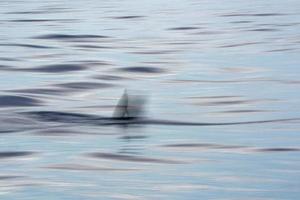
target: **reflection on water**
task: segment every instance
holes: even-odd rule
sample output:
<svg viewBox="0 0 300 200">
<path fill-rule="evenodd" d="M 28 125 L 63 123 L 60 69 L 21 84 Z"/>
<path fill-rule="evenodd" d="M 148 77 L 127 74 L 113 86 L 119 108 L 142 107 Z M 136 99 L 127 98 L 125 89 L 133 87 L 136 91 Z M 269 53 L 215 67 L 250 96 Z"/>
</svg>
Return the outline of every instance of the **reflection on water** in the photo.
<svg viewBox="0 0 300 200">
<path fill-rule="evenodd" d="M 216 1 L 180 0 L 154 1 L 97 1 L 93 0 L 69 2 L 65 1 L 18 1 L 0 1 L 0 137 L 0 199 L 99 199 L 233 199 L 258 199 L 262 200 L 277 199 L 298 199 L 300 194 L 299 130 L 299 85 L 300 5 L 297 0 L 281 1 L 227 1 L 222 4 Z M 124 94 L 125 87 L 129 90 L 127 98 Z M 146 106 L 143 97 L 147 96 L 149 100 Z"/>
</svg>

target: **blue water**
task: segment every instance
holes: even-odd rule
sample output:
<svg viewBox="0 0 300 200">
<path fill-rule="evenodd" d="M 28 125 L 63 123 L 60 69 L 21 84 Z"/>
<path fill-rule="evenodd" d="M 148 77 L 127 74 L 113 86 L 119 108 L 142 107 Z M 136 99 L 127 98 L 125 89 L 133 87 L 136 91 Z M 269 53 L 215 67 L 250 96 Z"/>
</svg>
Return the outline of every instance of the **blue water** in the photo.
<svg viewBox="0 0 300 200">
<path fill-rule="evenodd" d="M 47 200 L 118 199 L 126 200 L 155 199 L 274 200 L 294 200 L 300 197 L 300 156 L 299 120 L 282 121 L 226 126 L 184 126 L 145 124 L 122 126 L 115 125 L 107 126 L 88 123 L 65 123 L 51 120 L 45 121 L 22 114 L 29 112 L 49 111 L 88 114 L 111 117 L 117 104 L 125 89 L 147 99 L 145 116 L 150 119 L 172 120 L 176 121 L 217 123 L 300 118 L 299 72 L 300 32 L 300 2 L 296 0 L 243 1 L 239 0 L 220 1 L 210 0 L 122 1 L 118 0 L 100 1 L 59 1 L 11 0 L 0 1 L 0 199 L 27 200 L 43 199 Z"/>
</svg>

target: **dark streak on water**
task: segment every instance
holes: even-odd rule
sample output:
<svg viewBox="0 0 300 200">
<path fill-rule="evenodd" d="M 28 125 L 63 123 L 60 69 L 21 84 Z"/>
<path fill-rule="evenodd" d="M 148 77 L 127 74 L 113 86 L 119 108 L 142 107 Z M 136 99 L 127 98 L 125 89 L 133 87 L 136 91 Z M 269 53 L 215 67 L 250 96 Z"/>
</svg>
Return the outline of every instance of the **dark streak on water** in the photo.
<svg viewBox="0 0 300 200">
<path fill-rule="evenodd" d="M 233 21 L 230 23 L 237 24 L 244 24 L 251 23 L 254 21 L 244 20 L 241 20 L 237 21 Z"/>
<path fill-rule="evenodd" d="M 123 161 L 132 162 L 151 163 L 171 164 L 182 164 L 186 162 L 180 161 L 167 159 L 153 158 L 141 156 L 136 156 L 121 154 L 110 153 L 106 153 L 94 152 L 96 153 L 91 153 L 87 154 L 88 156 L 96 158 L 112 160 Z"/>
<path fill-rule="evenodd" d="M 16 22 L 25 23 L 29 22 L 30 24 L 30 22 L 34 23 L 49 22 L 71 22 L 75 20 L 71 19 L 18 19 L 16 20 L 9 20 L 9 22 Z"/>
<path fill-rule="evenodd" d="M 7 152 L 0 152 L 0 159 L 10 158 L 21 157 L 32 156 L 30 155 L 36 154 L 35 152 L 27 151 L 11 151 Z"/>
<path fill-rule="evenodd" d="M 5 14 L 20 15 L 25 15 L 23 14 L 27 15 L 38 14 L 42 14 L 45 12 L 43 11 L 17 11 L 15 12 L 6 12 Z"/>
<path fill-rule="evenodd" d="M 11 176 L 8 175 L 6 176 L 0 176 L 0 181 L 14 179 L 25 178 L 25 176 L 21 176 L 9 175 Z"/>
<path fill-rule="evenodd" d="M 120 139 L 129 140 L 142 140 L 148 138 L 147 136 L 143 135 L 128 135 L 124 136 L 121 136 Z"/>
<path fill-rule="evenodd" d="M 234 44 L 224 45 L 219 47 L 222 48 L 226 48 L 235 47 L 246 46 L 250 45 L 263 44 L 260 42 L 247 42 L 247 43 Z"/>
<path fill-rule="evenodd" d="M 290 51 L 297 50 L 293 48 L 285 48 L 283 49 L 275 49 L 267 51 L 268 52 L 281 52 Z"/>
<path fill-rule="evenodd" d="M 131 15 L 129 16 L 123 16 L 113 17 L 113 19 L 129 19 L 127 20 L 135 19 L 144 18 L 145 16 Z"/>
<path fill-rule="evenodd" d="M 0 44 L 0 46 L 10 46 L 15 47 L 13 46 L 18 47 L 32 48 L 37 49 L 51 49 L 55 47 L 46 46 L 42 45 L 28 44 L 12 44 L 6 43 L 8 44 Z"/>
<path fill-rule="evenodd" d="M 40 39 L 55 40 L 61 40 L 78 39 L 98 39 L 109 38 L 108 36 L 98 35 L 79 35 L 63 34 L 45 34 L 47 35 L 43 35 L 35 37 L 36 39 Z"/>
<path fill-rule="evenodd" d="M 233 13 L 231 14 L 225 14 L 220 16 L 223 17 L 268 17 L 279 16 L 283 16 L 287 14 L 281 13 Z"/>
<path fill-rule="evenodd" d="M 250 29 L 247 31 L 251 31 L 264 32 L 268 32 L 281 31 L 279 29 L 267 28 L 258 28 L 256 29 Z"/>
<path fill-rule="evenodd" d="M 106 46 L 92 45 L 74 45 L 74 47 L 82 48 L 87 49 L 112 49 L 113 47 Z"/>
<path fill-rule="evenodd" d="M 2 57 L 0 57 L 0 60 L 3 61 L 18 61 L 18 59 L 16 58 Z M 3 65 L 0 65 L 0 69 L 1 67 Z"/>
<path fill-rule="evenodd" d="M 267 112 L 275 112 L 271 110 L 257 110 L 253 109 L 251 110 L 230 110 L 219 112 L 222 113 L 252 113 Z"/>
<path fill-rule="evenodd" d="M 148 67 L 142 66 L 140 67 L 124 67 L 117 69 L 120 71 L 128 72 L 137 73 L 162 73 L 166 71 L 160 68 L 154 67 Z"/>
<path fill-rule="evenodd" d="M 280 147 L 282 148 L 259 148 L 255 149 L 256 151 L 261 152 L 287 152 L 300 151 L 300 148 L 286 148 Z"/>
<path fill-rule="evenodd" d="M 54 65 L 49 65 L 36 67 L 30 68 L 22 68 L 24 69 L 19 68 L 17 69 L 15 68 L 16 71 L 32 72 L 36 72 L 53 73 L 57 73 L 68 72 L 77 71 L 86 70 L 87 68 L 87 66 L 76 64 L 52 64 Z"/>
<path fill-rule="evenodd" d="M 43 103 L 39 100 L 33 98 L 22 96 L 15 96 L 9 95 L 3 96 L 4 95 L 0 96 L 0 107 L 11 107 L 28 106 L 38 106 L 42 104 Z"/>
<path fill-rule="evenodd" d="M 153 119 L 149 119 L 142 117 L 134 116 L 112 117 L 106 117 L 95 115 L 84 114 L 78 113 L 58 112 L 50 111 L 38 111 L 36 112 L 29 112 L 19 113 L 24 115 L 40 121 L 56 122 L 65 123 L 82 123 L 88 125 L 105 126 L 105 125 L 109 126 L 118 125 L 146 125 L 169 126 L 214 126 L 243 125 L 258 124 L 273 123 L 284 122 L 299 121 L 300 118 L 288 118 L 276 119 L 264 120 L 250 121 L 228 122 L 204 122 L 186 121 L 182 120 L 182 121 L 173 120 Z M 122 111 L 122 106 L 119 107 L 120 111 Z M 132 106 L 137 106 L 136 104 Z"/>
<path fill-rule="evenodd" d="M 172 28 L 167 29 L 169 30 L 179 31 L 184 30 L 182 31 L 187 30 L 196 30 L 201 28 L 198 27 L 176 27 Z"/>
</svg>

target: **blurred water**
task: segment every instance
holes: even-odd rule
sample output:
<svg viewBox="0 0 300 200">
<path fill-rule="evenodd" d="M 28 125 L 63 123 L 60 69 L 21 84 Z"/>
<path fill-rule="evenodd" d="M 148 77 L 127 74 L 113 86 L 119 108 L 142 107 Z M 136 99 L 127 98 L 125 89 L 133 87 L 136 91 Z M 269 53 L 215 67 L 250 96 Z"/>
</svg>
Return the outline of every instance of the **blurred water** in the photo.
<svg viewBox="0 0 300 200">
<path fill-rule="evenodd" d="M 93 0 L 81 1 L 70 1 L 2 0 L 0 4 L 0 148 L 0 199 L 62 199 L 66 200 L 87 199 L 208 199 L 229 200 L 245 199 L 273 200 L 298 199 L 300 195 L 299 121 L 286 121 L 270 123 L 225 126 L 182 126 L 162 125 L 104 126 L 87 123 L 61 123 L 54 121 L 42 122 L 21 112 L 48 111 L 72 112 L 110 117 L 125 88 L 148 97 L 147 117 L 157 119 L 216 123 L 278 119 L 300 117 L 299 94 L 300 3 L 296 0 L 245 1 L 239 0 L 220 1 L 210 0 L 122 1 L 118 0 L 100 1 Z"/>
</svg>

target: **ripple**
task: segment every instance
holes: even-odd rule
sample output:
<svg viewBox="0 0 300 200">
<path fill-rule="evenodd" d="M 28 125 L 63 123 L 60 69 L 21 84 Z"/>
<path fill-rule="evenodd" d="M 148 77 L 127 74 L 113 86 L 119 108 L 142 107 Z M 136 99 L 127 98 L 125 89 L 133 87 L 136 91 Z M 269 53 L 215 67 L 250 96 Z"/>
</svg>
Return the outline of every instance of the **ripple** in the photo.
<svg viewBox="0 0 300 200">
<path fill-rule="evenodd" d="M 229 96 L 217 96 L 213 97 L 199 97 L 189 98 L 191 99 L 193 104 L 197 105 L 214 106 L 233 105 L 234 105 L 255 104 L 260 103 L 270 102 L 277 101 L 276 99 L 242 99 L 241 97 Z"/>
<path fill-rule="evenodd" d="M 8 44 L 0 44 L 0 46 L 5 46 L 20 47 L 32 48 L 39 49 L 49 49 L 54 47 L 40 45 L 28 44 L 16 44 L 10 43 L 12 44 L 6 43 Z"/>
<path fill-rule="evenodd" d="M 98 35 L 90 35 L 86 34 L 80 35 L 64 34 L 46 34 L 44 35 L 40 35 L 42 36 L 33 37 L 36 39 L 41 39 L 56 40 L 60 40 L 77 39 L 96 39 L 109 38 L 108 36 Z"/>
<path fill-rule="evenodd" d="M 140 66 L 142 67 L 130 67 L 118 68 L 119 71 L 127 72 L 136 73 L 156 73 L 154 74 L 160 73 L 164 73 L 165 71 L 165 70 L 160 68 L 154 67 L 146 67 Z"/>
<path fill-rule="evenodd" d="M 226 32 L 222 31 L 200 31 L 193 34 L 200 35 L 216 35 L 223 34 Z"/>
<path fill-rule="evenodd" d="M 259 82 L 277 82 L 280 80 L 265 78 L 245 78 L 241 79 L 237 79 L 219 80 L 203 80 L 197 79 L 199 80 L 183 79 L 175 79 L 167 81 L 167 83 L 184 83 L 182 84 L 189 83 L 198 83 L 209 84 L 207 83 L 216 84 L 222 84 L 226 83 L 230 84 L 237 83 L 242 83 Z M 226 68 L 224 68 L 223 68 L 222 72 L 226 71 L 226 69 Z M 248 72 L 251 72 L 251 70 L 248 70 Z M 252 72 L 255 72 L 253 69 Z M 236 69 L 240 69 L 239 68 L 235 68 Z M 227 68 L 228 70 L 230 68 Z M 234 69 L 233 67 L 231 69 Z"/>
<path fill-rule="evenodd" d="M 265 17 L 280 16 L 286 15 L 287 14 L 279 13 L 233 13 L 229 14 L 224 14 L 220 16 L 223 17 L 237 17 L 248 16 L 252 17 L 250 16 L 255 17 Z"/>
<path fill-rule="evenodd" d="M 73 47 L 81 48 L 86 49 L 112 49 L 113 47 L 106 46 L 92 45 L 74 45 Z"/>
<path fill-rule="evenodd" d="M 267 32 L 280 31 L 279 29 L 269 28 L 259 28 L 255 29 L 250 29 L 247 31 L 261 32 Z"/>
<path fill-rule="evenodd" d="M 15 19 L 13 20 L 9 20 L 9 22 L 17 22 L 24 23 L 31 22 L 35 23 L 46 22 L 62 22 L 77 21 L 73 19 Z"/>
<path fill-rule="evenodd" d="M 300 151 L 300 148 L 284 147 L 275 147 L 273 148 L 259 147 L 242 146 L 238 145 L 228 145 L 209 143 L 178 143 L 176 144 L 170 144 L 162 145 L 159 147 L 170 148 L 178 151 L 187 150 L 192 150 L 190 151 L 199 150 L 228 150 L 232 151 L 236 150 L 237 153 L 247 152 L 249 153 L 254 152 L 268 152 L 272 153 L 279 152 L 295 152 Z"/>
<path fill-rule="evenodd" d="M 112 87 L 115 85 L 107 83 L 91 82 L 70 82 L 68 83 L 57 84 L 57 86 L 64 87 L 64 88 L 77 89 L 100 89 Z"/>
<path fill-rule="evenodd" d="M 251 23 L 254 21 L 245 20 L 241 20 L 239 21 L 233 21 L 229 23 L 238 24 Z"/>
<path fill-rule="evenodd" d="M 172 144 L 162 145 L 162 147 L 173 148 L 193 148 L 210 149 L 236 149 L 245 148 L 245 146 L 231 145 L 214 144 L 212 143 L 178 143 L 176 144 Z"/>
<path fill-rule="evenodd" d="M 95 132 L 92 132 L 84 130 L 82 131 L 78 129 L 76 130 L 72 129 L 72 127 L 71 126 L 69 130 L 66 126 L 61 126 L 63 127 L 47 127 L 47 129 L 38 130 L 31 133 L 34 135 L 50 137 L 52 136 L 57 137 L 63 136 L 61 137 L 69 136 L 73 136 L 94 135 L 100 135 L 99 131 Z M 53 120 L 57 122 L 59 120 Z"/>
<path fill-rule="evenodd" d="M 248 42 L 244 43 L 232 44 L 220 46 L 220 48 L 226 48 L 237 47 L 246 46 L 258 44 L 261 44 L 261 42 Z"/>
<path fill-rule="evenodd" d="M 4 57 L 0 57 L 0 60 L 3 61 L 17 61 L 20 59 L 14 58 Z M 1 69 L 1 64 L 0 67 Z"/>
<path fill-rule="evenodd" d="M 254 149 L 254 151 L 261 152 L 287 152 L 300 151 L 300 148 L 286 148 L 280 147 L 282 148 L 278 147 L 280 148 L 258 148 Z"/>
<path fill-rule="evenodd" d="M 57 122 L 70 123 L 90 123 L 98 119 L 100 117 L 98 116 L 85 114 L 75 113 L 62 112 L 46 111 L 35 111 L 31 112 L 25 112 L 20 114 L 24 114 L 32 118 L 43 121 Z"/>
<path fill-rule="evenodd" d="M 136 51 L 130 52 L 136 54 L 152 55 L 160 55 L 167 54 L 171 54 L 179 52 L 179 50 L 154 50 L 150 51 Z"/>
<path fill-rule="evenodd" d="M 0 107 L 8 107 L 13 106 L 11 107 L 18 106 L 39 106 L 41 105 L 41 101 L 36 99 L 31 98 L 22 96 L 13 96 L 8 95 L 4 96 L 0 96 Z"/>
<path fill-rule="evenodd" d="M 148 138 L 148 136 L 142 135 L 128 135 L 124 136 L 121 136 L 120 139 L 125 140 L 142 140 Z"/>
<path fill-rule="evenodd" d="M 264 71 L 267 71 L 263 68 L 251 67 L 222 67 L 220 70 L 221 73 L 225 73 L 223 72 L 230 73 L 256 73 Z M 255 80 L 259 80 L 257 79 L 252 79 Z M 243 79 L 246 80 L 248 79 Z"/>
<path fill-rule="evenodd" d="M 30 94 L 35 94 L 42 95 L 40 94 L 47 95 L 57 95 L 71 93 L 75 91 L 69 90 L 49 88 L 31 88 L 29 89 L 24 89 L 10 90 L 6 90 L 6 91 L 15 93 Z"/>
<path fill-rule="evenodd" d="M 111 153 L 106 153 L 97 152 L 93 153 L 89 153 L 88 156 L 96 158 L 106 159 L 111 160 L 123 161 L 132 162 L 151 163 L 170 164 L 182 164 L 185 162 L 174 160 L 164 159 L 158 158 L 154 158 L 139 156 L 128 155 Z"/>
<path fill-rule="evenodd" d="M 188 99 L 217 99 L 232 98 L 239 98 L 243 96 L 233 95 L 218 95 L 216 96 L 204 96 L 196 97 L 198 96 L 192 97 L 188 97 Z"/>
<path fill-rule="evenodd" d="M 112 81 L 127 80 L 131 78 L 119 76 L 114 75 L 97 75 L 92 77 L 95 79 L 97 79 L 107 81 Z"/>
<path fill-rule="evenodd" d="M 0 180 L 8 180 L 13 179 L 24 178 L 25 176 L 11 175 L 7 175 L 3 176 L 0 176 Z"/>
<path fill-rule="evenodd" d="M 14 11 L 12 12 L 7 12 L 4 14 L 11 14 L 15 15 L 15 14 L 19 15 L 20 13 L 20 15 L 29 14 L 27 15 L 36 14 L 42 14 L 45 12 L 43 11 Z"/>
<path fill-rule="evenodd" d="M 249 100 L 229 100 L 227 101 L 222 101 L 208 102 L 198 103 L 200 104 L 208 106 L 223 105 L 230 105 L 245 104 L 253 102 Z"/>
<path fill-rule="evenodd" d="M 80 63 L 90 66 L 111 66 L 115 64 L 108 62 L 110 61 L 96 60 L 79 60 L 77 61 L 76 62 L 76 63 Z"/>
<path fill-rule="evenodd" d="M 267 51 L 268 52 L 283 52 L 296 50 L 296 48 L 282 48 L 280 49 L 275 49 Z"/>
<path fill-rule="evenodd" d="M 175 28 L 170 28 L 166 30 L 175 30 L 173 31 L 182 30 L 192 30 L 201 29 L 198 27 L 173 27 Z"/>
<path fill-rule="evenodd" d="M 274 112 L 271 110 L 266 110 L 250 109 L 242 109 L 238 110 L 234 110 L 222 111 L 218 113 L 231 113 L 229 114 L 236 113 L 254 113 L 269 112 Z"/>
<path fill-rule="evenodd" d="M 15 70 L 23 71 L 38 72 L 53 73 L 68 72 L 75 71 L 79 71 L 87 69 L 87 67 L 83 65 L 73 64 L 55 64 L 51 65 L 48 65 L 36 67 L 31 68 L 17 69 Z"/>
<path fill-rule="evenodd" d="M 0 65 L 0 70 L 10 70 L 14 68 L 12 66 L 4 65 Z"/>
<path fill-rule="evenodd" d="M 67 163 L 65 164 L 60 164 L 52 165 L 44 167 L 42 168 L 50 169 L 59 170 L 84 171 L 135 171 L 139 169 L 132 168 L 134 169 L 128 168 L 120 168 L 106 167 L 92 166 L 94 165 L 78 164 Z"/>
<path fill-rule="evenodd" d="M 11 158 L 20 157 L 24 157 L 29 156 L 37 153 L 29 151 L 8 151 L 6 152 L 0 152 L 0 159 Z"/>
<path fill-rule="evenodd" d="M 121 16 L 113 17 L 113 19 L 136 19 L 143 18 L 146 16 L 133 15 L 130 15 L 126 16 Z"/>
</svg>

